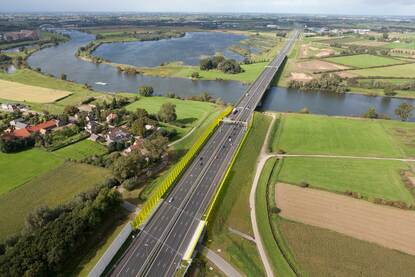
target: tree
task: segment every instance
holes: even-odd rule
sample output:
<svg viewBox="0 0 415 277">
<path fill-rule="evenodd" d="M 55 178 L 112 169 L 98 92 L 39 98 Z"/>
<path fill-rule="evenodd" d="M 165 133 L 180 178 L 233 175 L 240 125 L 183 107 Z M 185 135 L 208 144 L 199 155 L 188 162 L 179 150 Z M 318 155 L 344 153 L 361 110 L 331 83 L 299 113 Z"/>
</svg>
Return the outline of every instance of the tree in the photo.
<svg viewBox="0 0 415 277">
<path fill-rule="evenodd" d="M 65 105 L 64 112 L 65 114 L 69 114 L 67 115 L 73 116 L 79 112 L 79 109 L 76 107 L 71 105 L 67 105 L 66 107 Z"/>
<path fill-rule="evenodd" d="M 63 73 L 61 75 L 61 79 L 63 80 L 67 80 L 67 75 Z"/>
<path fill-rule="evenodd" d="M 194 72 L 191 74 L 191 78 L 196 79 L 200 78 L 200 74 L 198 72 Z"/>
<path fill-rule="evenodd" d="M 382 35 L 382 37 L 384 40 L 388 40 L 389 36 L 390 35 L 386 32 L 385 31 Z"/>
<path fill-rule="evenodd" d="M 177 118 L 176 110 L 176 106 L 174 104 L 170 103 L 164 103 L 161 107 L 159 112 L 158 113 L 158 117 L 160 121 L 168 123 L 169 122 L 175 121 Z"/>
<path fill-rule="evenodd" d="M 375 109 L 376 108 L 370 107 L 369 107 L 367 111 L 363 116 L 366 118 L 376 119 L 380 117 L 379 116 Z"/>
<path fill-rule="evenodd" d="M 148 97 L 153 95 L 154 91 L 153 87 L 149 86 L 141 86 L 139 89 L 139 93 L 141 96 Z"/>
<path fill-rule="evenodd" d="M 134 121 L 131 127 L 131 129 L 132 133 L 136 136 L 139 136 L 144 137 L 145 131 L 145 126 L 144 119 L 142 118 L 138 118 L 138 119 Z"/>
<path fill-rule="evenodd" d="M 400 117 L 401 120 L 404 121 L 408 120 L 412 115 L 412 112 L 414 108 L 411 104 L 405 102 L 401 104 L 395 110 L 395 114 Z"/>
<path fill-rule="evenodd" d="M 228 60 L 225 60 L 218 64 L 217 68 L 220 70 L 225 73 L 234 74 L 243 72 L 242 71 L 242 69 L 238 62 L 232 59 Z"/>
</svg>

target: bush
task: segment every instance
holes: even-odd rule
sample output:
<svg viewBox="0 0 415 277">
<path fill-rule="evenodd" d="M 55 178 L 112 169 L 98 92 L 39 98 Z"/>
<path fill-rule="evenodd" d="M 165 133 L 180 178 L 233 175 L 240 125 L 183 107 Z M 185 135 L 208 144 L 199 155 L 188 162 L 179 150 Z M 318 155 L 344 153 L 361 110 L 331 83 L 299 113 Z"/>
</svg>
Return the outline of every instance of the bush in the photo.
<svg viewBox="0 0 415 277">
<path fill-rule="evenodd" d="M 0 151 L 6 153 L 10 153 L 22 151 L 32 147 L 35 145 L 35 140 L 33 137 L 23 138 L 10 138 L 0 137 Z"/>
<path fill-rule="evenodd" d="M 191 74 L 191 78 L 196 79 L 200 78 L 201 77 L 199 73 L 198 72 L 194 72 Z"/>
<path fill-rule="evenodd" d="M 153 95 L 154 91 L 153 87 L 149 86 L 141 86 L 139 89 L 139 93 L 141 96 L 148 97 Z"/>
<path fill-rule="evenodd" d="M 132 177 L 132 178 L 125 180 L 122 184 L 123 187 L 129 191 L 133 190 L 134 189 L 138 186 L 139 186 L 140 183 L 138 178 L 136 177 Z"/>
<path fill-rule="evenodd" d="M 304 181 L 302 182 L 300 182 L 299 186 L 304 188 L 308 188 L 309 187 L 309 183 Z"/>
<path fill-rule="evenodd" d="M 275 214 L 279 214 L 281 211 L 281 209 L 277 207 L 272 207 L 271 210 L 271 212 Z"/>
</svg>

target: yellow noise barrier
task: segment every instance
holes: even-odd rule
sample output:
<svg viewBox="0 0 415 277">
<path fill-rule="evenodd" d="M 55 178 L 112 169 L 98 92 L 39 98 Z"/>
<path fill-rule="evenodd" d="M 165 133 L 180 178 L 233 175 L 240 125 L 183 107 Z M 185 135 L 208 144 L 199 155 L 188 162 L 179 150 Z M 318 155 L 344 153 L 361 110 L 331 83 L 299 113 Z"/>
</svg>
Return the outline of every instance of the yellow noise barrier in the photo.
<svg viewBox="0 0 415 277">
<path fill-rule="evenodd" d="M 229 115 L 233 108 L 229 105 L 215 120 L 198 139 L 196 142 L 182 158 L 175 166 L 162 183 L 151 195 L 133 221 L 133 227 L 137 229 L 143 224 L 161 199 L 164 194 L 169 190 L 178 178 L 184 171 L 187 166 L 202 147 L 206 141 L 214 131 L 221 121 L 228 115 Z"/>
</svg>

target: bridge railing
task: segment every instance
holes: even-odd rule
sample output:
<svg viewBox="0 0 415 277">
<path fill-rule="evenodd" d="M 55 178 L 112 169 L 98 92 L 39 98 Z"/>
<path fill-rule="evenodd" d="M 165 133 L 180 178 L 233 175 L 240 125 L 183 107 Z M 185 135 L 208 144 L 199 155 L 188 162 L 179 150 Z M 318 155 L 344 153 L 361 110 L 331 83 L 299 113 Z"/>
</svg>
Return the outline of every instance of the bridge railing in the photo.
<svg viewBox="0 0 415 277">
<path fill-rule="evenodd" d="M 232 111 L 232 107 L 228 106 L 212 123 L 204 132 L 198 139 L 196 142 L 180 160 L 169 173 L 162 183 L 158 187 L 150 196 L 143 206 L 142 208 L 135 218 L 132 223 L 133 227 L 137 229 L 146 221 L 160 201 L 165 193 L 172 187 L 201 148 L 214 131 L 221 121 Z"/>
</svg>

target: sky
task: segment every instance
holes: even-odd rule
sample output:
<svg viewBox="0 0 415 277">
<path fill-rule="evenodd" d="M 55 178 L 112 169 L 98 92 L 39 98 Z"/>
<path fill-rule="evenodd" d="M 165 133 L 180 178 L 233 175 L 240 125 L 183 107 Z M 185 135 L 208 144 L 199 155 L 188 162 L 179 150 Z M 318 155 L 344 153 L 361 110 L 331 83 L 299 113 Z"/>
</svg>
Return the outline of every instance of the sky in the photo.
<svg viewBox="0 0 415 277">
<path fill-rule="evenodd" d="M 226 12 L 285 13 L 337 14 L 366 15 L 415 15 L 415 0 L 151 0 L 52 0 L 0 0 L 0 12 L 44 12 L 48 11 L 81 12 L 106 12 L 110 11 L 115 12 Z"/>
</svg>

